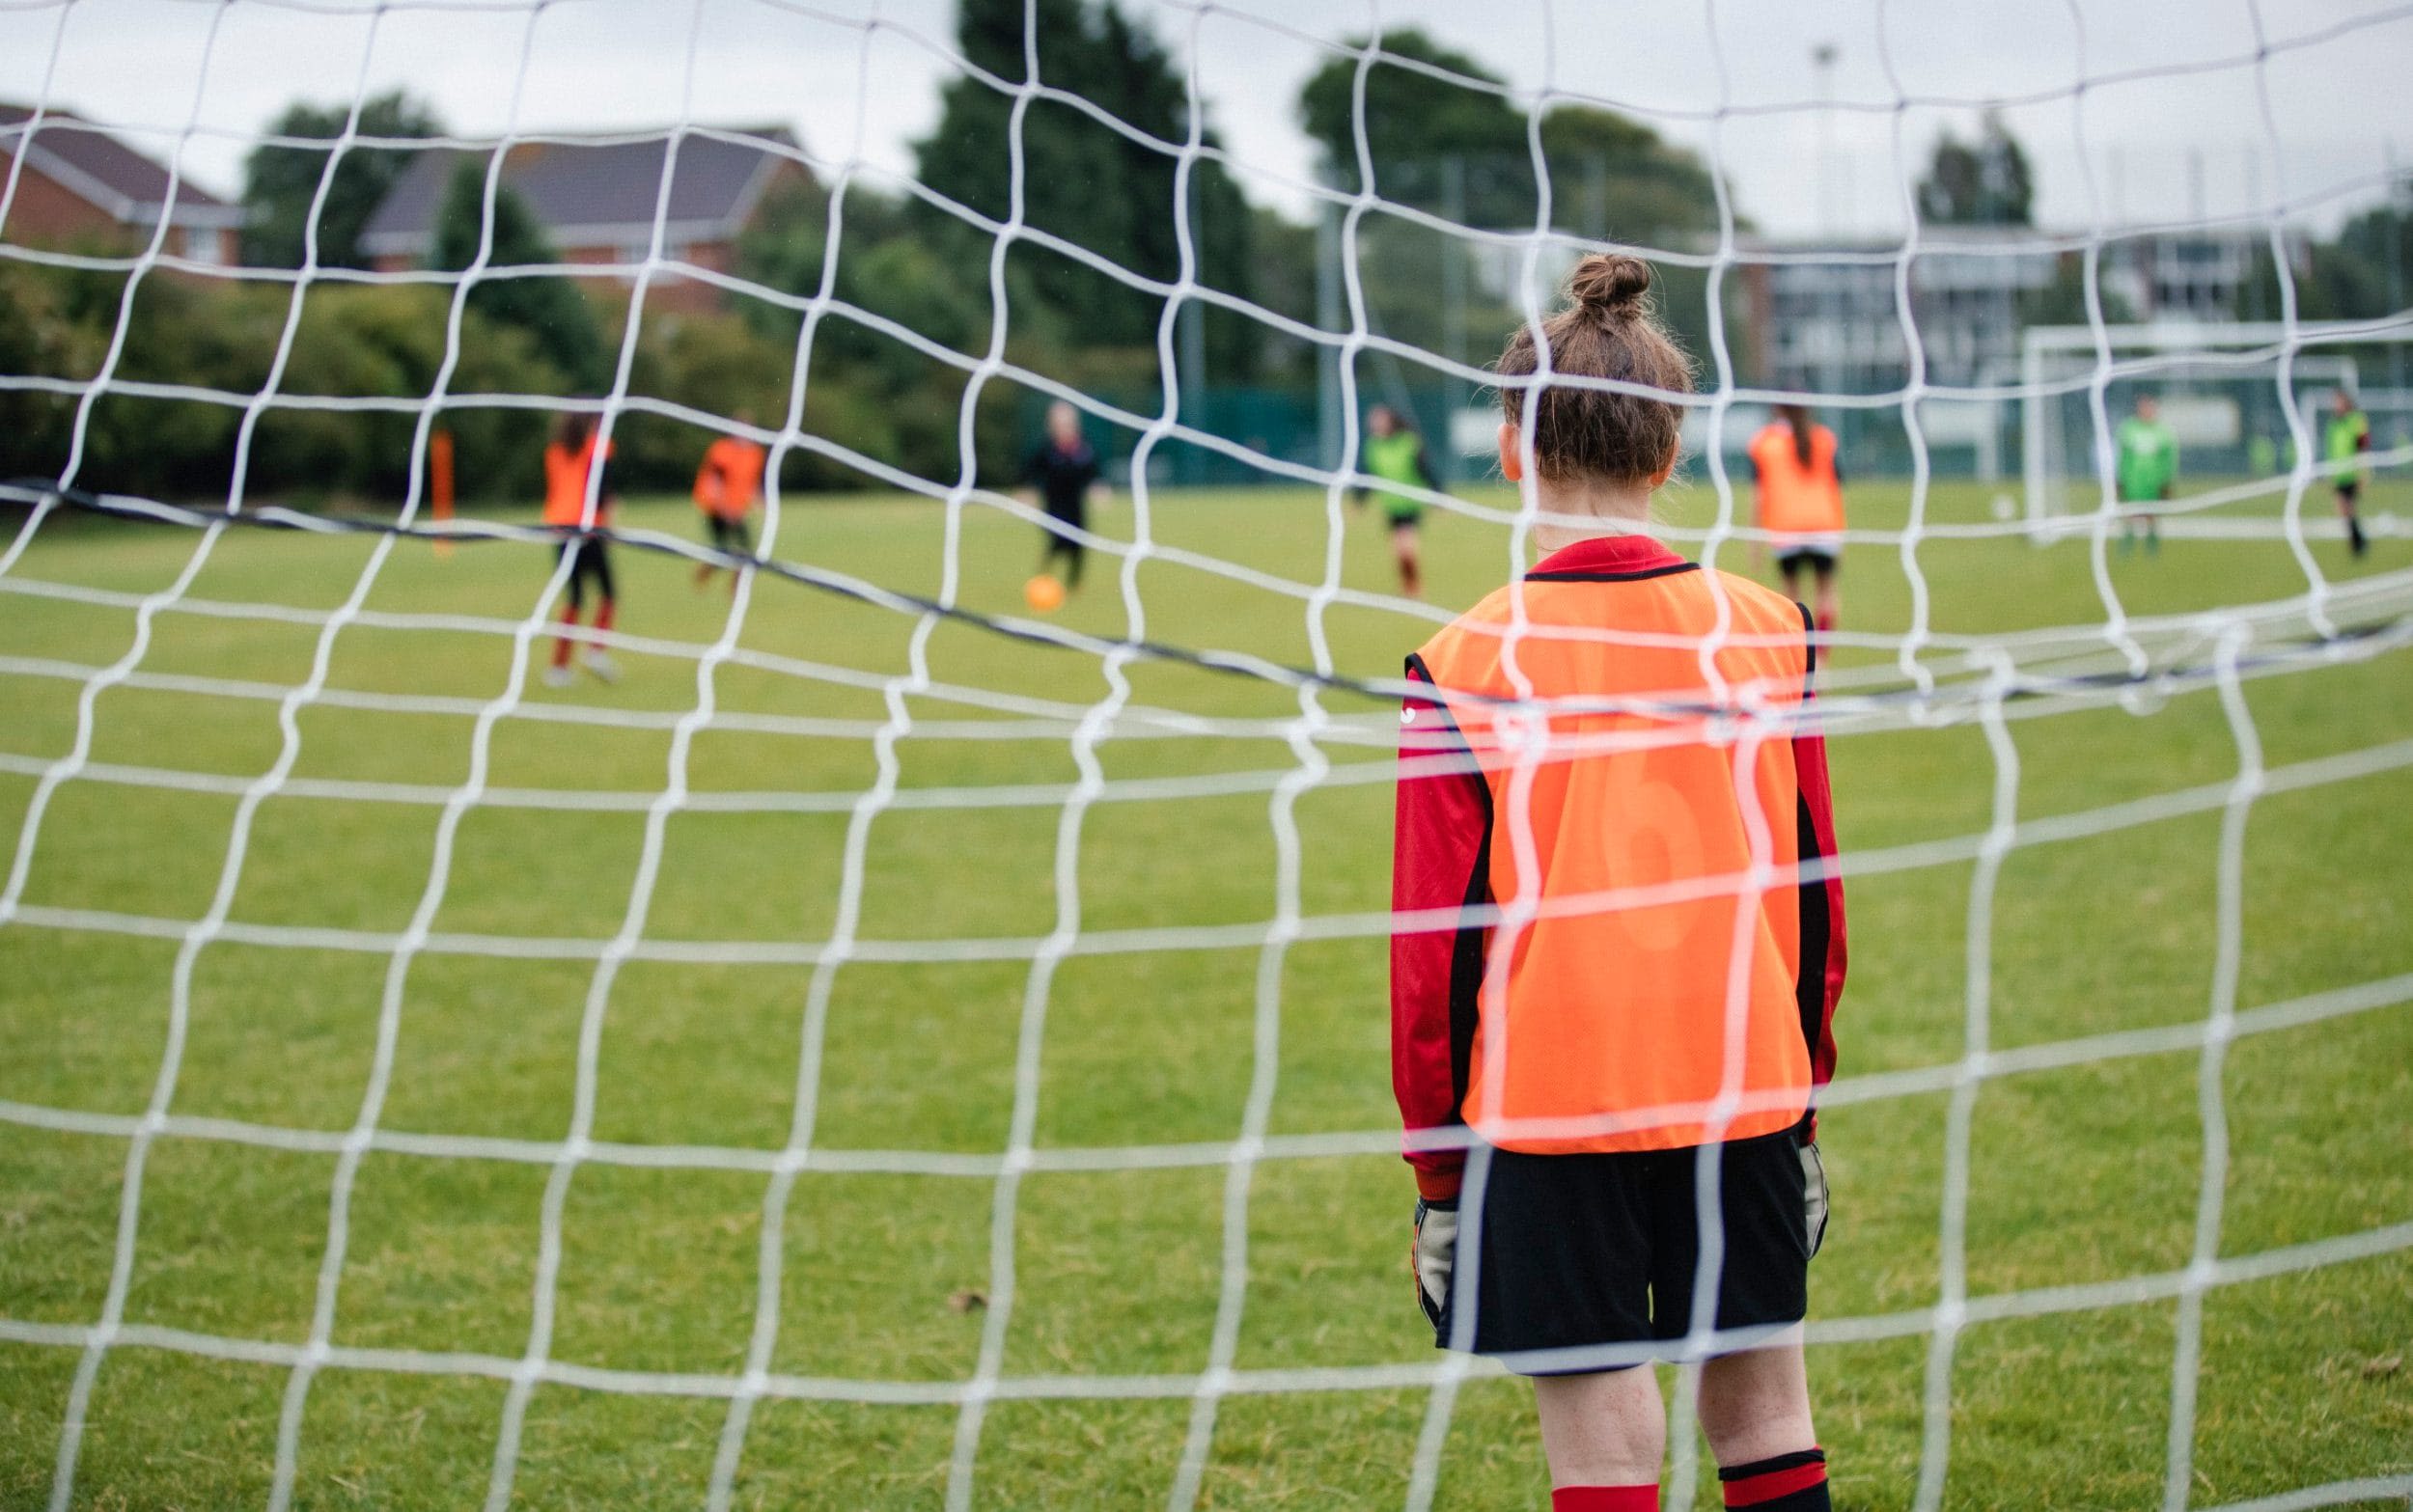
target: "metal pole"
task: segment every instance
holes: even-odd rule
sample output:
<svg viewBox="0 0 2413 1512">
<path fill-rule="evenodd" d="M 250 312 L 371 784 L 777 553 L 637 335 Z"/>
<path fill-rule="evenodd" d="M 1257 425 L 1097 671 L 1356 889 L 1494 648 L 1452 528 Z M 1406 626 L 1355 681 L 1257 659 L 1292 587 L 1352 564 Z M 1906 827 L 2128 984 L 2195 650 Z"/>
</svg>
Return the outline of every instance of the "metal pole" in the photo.
<svg viewBox="0 0 2413 1512">
<path fill-rule="evenodd" d="M 1465 241 L 1454 233 L 1445 233 L 1442 246 L 1443 319 L 1443 354 L 1452 362 L 1464 362 L 1467 331 L 1467 278 Z M 1442 160 L 1443 217 L 1454 227 L 1466 225 L 1465 162 L 1461 154 L 1451 154 Z M 1462 380 L 1452 374 L 1446 386 L 1453 411 L 1464 407 L 1466 397 Z"/>
<path fill-rule="evenodd" d="M 1327 335 L 1339 335 L 1345 326 L 1343 280 L 1339 261 L 1341 255 L 1340 209 L 1334 202 L 1322 199 L 1317 223 L 1316 254 L 1317 271 L 1317 328 Z M 1336 468 L 1342 455 L 1344 424 L 1340 370 L 1341 352 L 1333 346 L 1317 344 L 1318 424 L 1318 466 Z"/>
<path fill-rule="evenodd" d="M 1814 44 L 1811 54 L 1817 84 L 1816 188 L 1818 202 L 1817 213 L 1818 230 L 1831 235 L 1837 229 L 1832 195 L 1832 71 L 1839 55 L 1838 46 L 1829 41 Z"/>
<path fill-rule="evenodd" d="M 1832 243 L 1840 233 L 1833 197 L 1833 69 L 1840 54 L 1836 43 L 1821 41 L 1811 49 L 1817 93 L 1817 222 L 1822 240 Z M 1828 393 L 1839 392 L 1843 381 L 1843 345 L 1845 331 L 1844 293 L 1838 281 L 1855 276 L 1852 267 L 1839 261 L 1826 264 L 1821 282 L 1818 353 L 1821 385 Z"/>
<path fill-rule="evenodd" d="M 2408 195 L 2406 181 L 2400 175 L 2394 138 L 2390 136 L 2382 138 L 2388 183 L 2385 205 L 2386 260 L 2388 270 L 2388 304 L 2391 315 L 2405 308 L 2403 226 L 2406 215 L 2413 210 L 2413 195 Z M 2396 341 L 2389 345 L 2391 386 L 2399 390 L 2405 386 L 2404 343 Z"/>
</svg>

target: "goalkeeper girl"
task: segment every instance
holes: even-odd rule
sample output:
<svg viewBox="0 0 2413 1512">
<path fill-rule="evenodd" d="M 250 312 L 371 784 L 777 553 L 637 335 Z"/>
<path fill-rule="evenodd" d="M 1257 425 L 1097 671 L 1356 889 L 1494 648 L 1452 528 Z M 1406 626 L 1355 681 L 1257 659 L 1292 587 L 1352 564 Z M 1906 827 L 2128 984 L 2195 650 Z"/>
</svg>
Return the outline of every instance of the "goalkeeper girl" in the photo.
<svg viewBox="0 0 2413 1512">
<path fill-rule="evenodd" d="M 716 438 L 705 452 L 691 494 L 706 522 L 709 543 L 718 551 L 741 557 L 753 554 L 746 521 L 761 497 L 766 456 L 763 447 L 743 436 L 732 434 Z M 707 585 L 719 566 L 707 560 L 698 565 L 694 580 L 699 591 Z M 740 409 L 734 417 L 738 425 L 752 426 L 752 413 Z M 736 588 L 736 574 L 732 570 L 732 591 Z"/>
<path fill-rule="evenodd" d="M 1775 405 L 1773 422 L 1756 433 L 1748 448 L 1756 483 L 1758 525 L 1768 534 L 1788 595 L 1800 599 L 1800 577 L 1806 568 L 1814 579 L 1817 628 L 1831 633 L 1839 623 L 1840 600 L 1837 585 L 1844 526 L 1844 509 L 1836 433 L 1816 422 L 1803 404 Z"/>
<path fill-rule="evenodd" d="M 1381 488 L 1381 501 L 1403 596 L 1414 598 L 1422 594 L 1419 532 L 1424 505 L 1402 489 L 1407 486 L 1437 493 L 1438 485 L 1422 437 L 1393 407 L 1377 404 L 1367 415 L 1368 437 L 1362 450 L 1365 471 L 1385 482 L 1401 486 Z M 1361 486 L 1353 491 L 1354 502 L 1362 508 L 1371 490 Z"/>
<path fill-rule="evenodd" d="M 613 627 L 616 606 L 615 584 L 604 536 L 593 533 L 608 529 L 614 500 L 598 480 L 593 520 L 586 515 L 590 477 L 611 454 L 606 447 L 598 456 L 596 418 L 581 412 L 561 415 L 544 455 L 546 494 L 541 522 L 563 535 L 556 558 L 569 562 L 567 598 L 560 618 L 564 628 L 576 627 L 590 580 L 598 594 L 594 629 L 607 632 Z M 571 681 L 572 639 L 565 632 L 556 635 L 545 679 L 548 686 L 565 687 Z M 618 669 L 607 651 L 598 646 L 588 647 L 583 659 L 588 670 L 606 682 L 617 680 Z"/>
<path fill-rule="evenodd" d="M 2358 560 L 2368 553 L 2368 539 L 2359 517 L 2359 495 L 2369 474 L 2368 463 L 2358 460 L 2371 449 L 2370 420 L 2344 387 L 2334 392 L 2331 415 L 2323 427 L 2323 454 L 2330 467 L 2339 508 L 2347 531 L 2350 553 Z"/>
<path fill-rule="evenodd" d="M 1690 363 L 1645 306 L 1650 271 L 1636 258 L 1593 255 L 1573 271 L 1572 305 L 1543 326 L 1552 373 L 1618 380 L 1644 392 L 1523 383 L 1539 367 L 1533 332 L 1520 328 L 1500 359 L 1502 471 L 1537 495 L 1543 561 L 1446 627 L 1410 658 L 1397 806 L 1392 1071 L 1420 1194 L 1413 1249 L 1416 1290 L 1440 1345 L 1495 1357 L 1532 1377 L 1557 1512 L 1656 1509 L 1666 1416 L 1650 1360 L 1706 1325 L 1698 1415 L 1720 1466 L 1727 1504 L 1781 1512 L 1829 1507 L 1824 1461 L 1813 1429 L 1801 1339 L 1808 1263 L 1825 1225 L 1811 1099 L 1835 1063 L 1829 1026 L 1844 978 L 1844 922 L 1822 740 L 1804 721 L 1813 658 L 1805 610 L 1766 588 L 1680 559 L 1648 534 L 1652 494 L 1678 461 L 1679 407 L 1656 395 L 1689 391 Z"/>
</svg>

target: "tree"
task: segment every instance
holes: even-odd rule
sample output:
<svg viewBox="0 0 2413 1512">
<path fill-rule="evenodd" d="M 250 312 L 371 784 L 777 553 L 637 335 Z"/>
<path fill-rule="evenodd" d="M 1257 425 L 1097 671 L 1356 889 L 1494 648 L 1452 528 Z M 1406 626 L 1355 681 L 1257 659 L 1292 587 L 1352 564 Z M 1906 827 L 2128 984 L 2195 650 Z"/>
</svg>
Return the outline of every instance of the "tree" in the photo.
<svg viewBox="0 0 2413 1512">
<path fill-rule="evenodd" d="M 2311 244 L 2303 266 L 2295 270 L 2299 317 L 2311 319 L 2375 318 L 2401 311 L 2413 295 L 2413 200 L 2399 184 L 2386 202 L 2357 215 L 2343 227 L 2334 240 Z M 2255 284 L 2265 292 L 2269 318 L 2278 316 L 2277 277 L 2265 250 L 2259 257 Z"/>
<path fill-rule="evenodd" d="M 1645 124 L 1613 111 L 1586 106 L 1551 106 L 1538 120 L 1506 94 L 1504 80 L 1476 60 L 1412 28 L 1383 34 L 1379 58 L 1366 68 L 1360 111 L 1357 58 L 1336 55 L 1305 82 L 1298 102 L 1301 123 L 1320 148 L 1326 180 L 1350 193 L 1367 186 L 1359 156 L 1360 123 L 1373 189 L 1384 202 L 1477 228 L 1529 230 L 1541 221 L 1546 185 L 1548 226 L 1567 234 L 1649 248 L 1691 245 L 1719 223 L 1715 180 L 1695 155 Z M 1502 334 L 1524 319 L 1522 289 L 1478 275 L 1467 237 L 1399 217 L 1376 214 L 1359 219 L 1356 262 L 1371 323 L 1384 334 L 1453 360 L 1479 365 L 1497 352 Z M 1658 270 L 1658 306 L 1679 338 L 1694 351 L 1707 351 L 1707 279 L 1702 271 L 1663 263 Z M 1541 174 L 1533 159 L 1538 136 Z"/>
<path fill-rule="evenodd" d="M 307 223 L 331 150 L 272 144 L 256 148 L 246 158 L 244 203 L 251 217 L 242 237 L 245 261 L 257 266 L 300 267 L 305 260 Z M 319 220 L 318 261 L 320 266 L 361 267 L 367 264 L 358 243 L 363 229 L 409 163 L 413 149 L 352 145 L 339 158 Z M 432 107 L 399 90 L 363 102 L 356 136 L 391 138 L 426 138 L 442 134 L 443 127 Z M 285 137 L 333 140 L 343 134 L 349 110 L 294 102 L 270 124 L 270 133 Z"/>
<path fill-rule="evenodd" d="M 1987 111 L 1982 119 L 1979 137 L 1973 144 L 1960 141 L 1948 127 L 1939 138 L 1928 172 L 1917 190 L 1921 217 L 1932 225 L 2032 226 L 2034 179 L 2026 152 L 1996 111 Z"/>
<path fill-rule="evenodd" d="M 489 321 L 528 331 L 538 352 L 577 388 L 589 391 L 600 389 L 606 377 L 602 343 L 592 306 L 570 280 L 558 274 L 516 271 L 555 263 L 559 259 L 541 224 L 520 197 L 506 184 L 496 184 L 491 239 L 485 272 L 470 291 L 467 308 Z M 446 271 L 461 271 L 475 262 L 485 229 L 485 162 L 467 158 L 455 170 L 440 206 L 435 231 L 433 264 Z"/>
<path fill-rule="evenodd" d="M 951 478 L 960 471 L 957 430 L 965 373 L 855 314 L 883 317 L 935 344 L 965 352 L 986 344 L 988 317 L 985 267 L 960 240 L 928 235 L 919 215 L 858 179 L 846 192 L 832 291 L 838 303 L 818 325 L 809 358 L 802 428 L 831 437 L 869 456 L 926 478 Z M 830 196 L 818 185 L 800 185 L 767 201 L 738 244 L 737 273 L 754 282 L 796 296 L 818 294 L 829 246 Z M 784 368 L 794 355 L 802 316 L 783 305 L 749 300 L 742 317 L 778 351 Z M 802 481 L 837 486 L 862 482 L 818 461 L 798 464 Z M 1010 290 L 1009 297 L 1026 316 L 1040 300 L 1037 292 Z M 966 265 L 985 269 L 978 279 L 965 276 Z M 1010 450 L 1009 438 L 999 436 L 996 450 Z"/>
<path fill-rule="evenodd" d="M 1023 222 L 1146 278 L 1170 283 L 1179 276 L 1179 224 L 1185 211 L 1192 231 L 1197 281 L 1243 296 L 1250 289 L 1250 215 L 1237 187 L 1217 162 L 1201 157 L 1190 166 L 1187 207 L 1177 203 L 1177 152 L 1137 141 L 1069 103 L 1040 97 L 1026 107 L 1019 131 Z M 1175 147 L 1188 140 L 1188 98 L 1180 70 L 1155 37 L 1110 2 L 1095 10 L 1081 0 L 1036 0 L 1038 74 L 1042 83 L 1082 99 L 1130 128 Z M 1010 253 L 1016 334 L 1067 339 L 1078 347 L 1148 347 L 1155 343 L 1164 300 L 1054 250 L 1024 242 Z M 944 87 L 939 125 L 916 147 L 921 182 L 981 215 L 1005 222 L 1012 209 L 1012 96 L 969 72 Z M 1025 81 L 1025 0 L 964 0 L 959 12 L 958 43 L 973 66 L 1014 85 Z M 960 280 L 985 292 L 988 240 L 942 209 L 917 209 L 927 241 Z M 1254 324 L 1209 322 L 1218 365 L 1245 362 Z"/>
<path fill-rule="evenodd" d="M 1380 59 L 1366 69 L 1363 123 L 1374 191 L 1384 199 L 1482 228 L 1526 228 L 1536 224 L 1539 203 L 1526 112 L 1503 95 L 1504 80 L 1474 59 L 1411 29 L 1383 34 Z M 1550 224 L 1602 239 L 1647 245 L 1717 225 L 1714 181 L 1694 153 L 1666 142 L 1650 126 L 1610 110 L 1558 105 L 1543 115 L 1538 129 L 1551 194 Z M 1312 75 L 1300 91 L 1299 113 L 1306 131 L 1320 146 L 1329 181 L 1349 193 L 1360 189 L 1356 58 L 1337 55 Z M 1447 71 L 1470 82 L 1438 78 L 1424 69 Z"/>
</svg>

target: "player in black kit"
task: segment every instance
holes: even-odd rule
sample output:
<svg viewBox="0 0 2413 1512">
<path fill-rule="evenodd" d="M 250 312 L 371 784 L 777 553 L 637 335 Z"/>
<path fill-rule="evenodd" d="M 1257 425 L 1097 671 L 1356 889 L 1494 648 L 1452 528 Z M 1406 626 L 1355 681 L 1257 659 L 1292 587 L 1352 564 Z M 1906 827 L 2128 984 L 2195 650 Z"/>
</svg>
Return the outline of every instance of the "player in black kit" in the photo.
<svg viewBox="0 0 2413 1512">
<path fill-rule="evenodd" d="M 1078 586 L 1086 549 L 1073 533 L 1086 530 L 1087 504 L 1104 496 L 1105 488 L 1096 453 L 1082 436 L 1078 414 L 1071 404 L 1061 401 L 1051 404 L 1046 417 L 1047 436 L 1027 460 L 1023 480 L 1025 498 L 1035 496 L 1049 517 L 1040 571 L 1048 572 L 1060 558 L 1064 563 L 1063 579 L 1068 590 Z"/>
</svg>

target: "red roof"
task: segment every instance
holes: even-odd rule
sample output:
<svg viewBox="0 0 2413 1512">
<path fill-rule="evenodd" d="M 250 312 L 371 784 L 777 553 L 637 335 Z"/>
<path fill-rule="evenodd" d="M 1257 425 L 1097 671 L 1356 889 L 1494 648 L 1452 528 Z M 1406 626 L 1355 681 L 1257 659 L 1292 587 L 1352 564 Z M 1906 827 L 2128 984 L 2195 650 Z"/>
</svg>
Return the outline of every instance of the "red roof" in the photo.
<svg viewBox="0 0 2413 1512">
<path fill-rule="evenodd" d="M 0 175 L 22 149 L 25 165 L 124 224 L 154 224 L 171 189 L 171 174 L 165 166 L 100 127 L 56 106 L 43 110 L 38 122 L 32 107 L 0 101 Z M 186 227 L 236 227 L 242 223 L 243 211 L 183 179 L 175 179 L 171 224 Z"/>
</svg>

